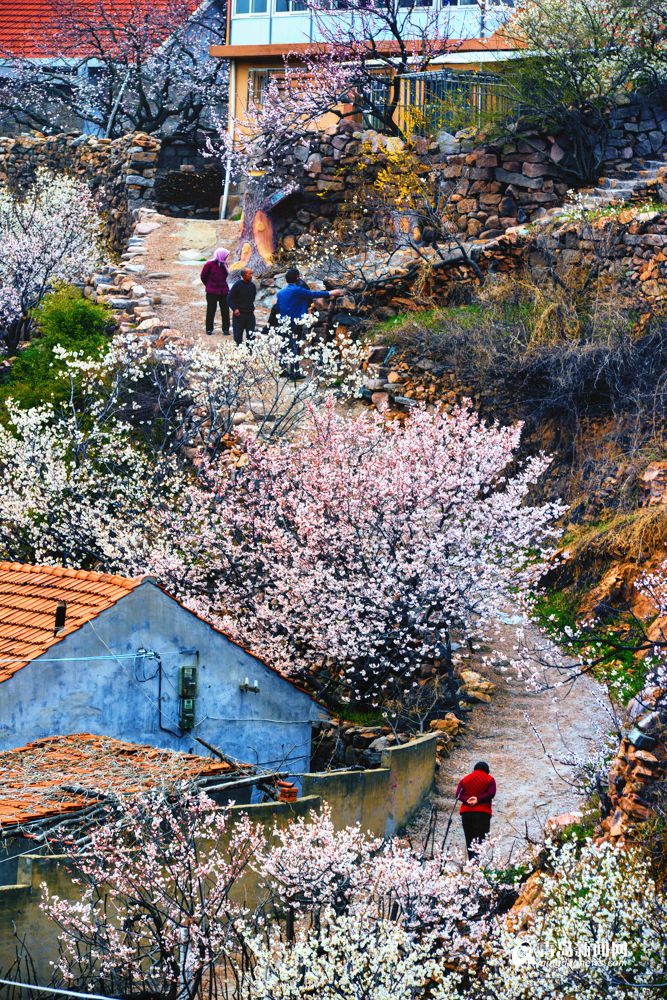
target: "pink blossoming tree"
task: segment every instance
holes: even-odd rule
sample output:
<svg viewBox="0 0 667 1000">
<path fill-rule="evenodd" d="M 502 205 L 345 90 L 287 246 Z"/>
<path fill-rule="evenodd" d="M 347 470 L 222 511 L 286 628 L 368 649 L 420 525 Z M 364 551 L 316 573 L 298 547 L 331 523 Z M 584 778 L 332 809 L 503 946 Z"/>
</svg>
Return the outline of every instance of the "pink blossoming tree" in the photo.
<svg viewBox="0 0 667 1000">
<path fill-rule="evenodd" d="M 247 441 L 247 465 L 233 478 L 211 469 L 208 488 L 194 491 L 170 534 L 174 542 L 155 555 L 153 570 L 175 591 L 288 674 L 319 677 L 319 684 L 333 683 L 336 696 L 369 704 L 398 684 L 402 690 L 416 683 L 424 664 L 446 665 L 451 632 L 467 637 L 494 618 L 511 597 L 512 588 L 529 586 L 548 547 L 559 504 L 531 505 L 526 495 L 549 462 L 537 456 L 511 472 L 522 428 L 485 425 L 467 405 L 450 412 L 417 410 L 403 423 L 388 424 L 381 416 L 340 417 L 331 398 L 325 405 L 311 407 L 309 424 L 299 440 L 266 447 Z"/>
<path fill-rule="evenodd" d="M 237 956 L 244 910 L 230 895 L 265 840 L 245 819 L 230 827 L 228 810 L 216 808 L 207 796 L 183 787 L 112 802 L 81 846 L 61 845 L 80 877 L 81 898 L 72 901 L 50 894 L 44 907 L 60 929 L 60 958 L 56 966 L 62 982 L 68 986 L 79 984 L 122 997 L 163 997 L 167 1000 L 190 1000 L 212 995 L 210 979 L 230 954 Z"/>
</svg>

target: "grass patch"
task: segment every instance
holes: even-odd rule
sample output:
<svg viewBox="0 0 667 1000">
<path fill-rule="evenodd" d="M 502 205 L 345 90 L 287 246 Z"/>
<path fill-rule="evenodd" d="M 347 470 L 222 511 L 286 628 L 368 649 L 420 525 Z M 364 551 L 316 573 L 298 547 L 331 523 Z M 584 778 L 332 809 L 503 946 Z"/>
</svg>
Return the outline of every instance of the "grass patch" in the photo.
<svg viewBox="0 0 667 1000">
<path fill-rule="evenodd" d="M 387 342 L 400 343 L 405 337 L 409 337 L 424 331 L 436 333 L 446 328 L 448 324 L 455 324 L 462 329 L 472 329 L 482 314 L 482 307 L 478 304 L 473 304 L 444 308 L 435 308 L 401 313 L 390 319 L 374 324 L 369 334 L 375 337 L 381 337 Z"/>
<path fill-rule="evenodd" d="M 629 560 L 641 564 L 667 545 L 667 511 L 659 506 L 638 508 L 629 512 L 621 513 L 603 521 L 570 529 L 563 543 L 569 554 L 569 563 L 576 567 L 577 574 L 598 572 L 612 561 Z"/>
<path fill-rule="evenodd" d="M 485 869 L 485 871 L 495 882 L 503 885 L 514 886 L 522 884 L 525 880 L 530 870 L 529 866 L 524 864 L 515 864 L 503 869 Z"/>
<path fill-rule="evenodd" d="M 638 659 L 634 651 L 632 628 L 629 622 L 629 616 L 619 613 L 611 626 L 596 625 L 575 639 L 575 649 L 567 648 L 568 654 L 579 655 L 584 659 L 593 654 L 596 664 L 592 672 L 596 679 L 605 684 L 614 700 L 625 705 L 643 689 L 649 665 L 646 660 Z M 547 590 L 539 596 L 533 606 L 533 617 L 537 624 L 557 642 L 564 645 L 568 638 L 568 630 L 578 635 L 578 611 L 584 594 L 575 590 Z"/>
<path fill-rule="evenodd" d="M 70 380 L 61 378 L 66 366 L 56 353 L 58 347 L 77 353 L 80 358 L 102 357 L 108 343 L 112 317 L 109 309 L 86 300 L 78 289 L 66 286 L 46 296 L 34 313 L 35 329 L 34 339 L 14 359 L 0 388 L 0 420 L 7 421 L 6 400 L 11 397 L 21 408 L 26 409 L 49 403 L 64 402 L 70 395 Z"/>
<path fill-rule="evenodd" d="M 598 795 L 594 794 L 586 804 L 583 810 L 581 819 L 564 828 L 560 834 L 559 838 L 563 843 L 573 841 L 580 843 L 588 841 L 592 836 L 597 825 L 600 821 L 601 817 L 600 801 Z"/>
<path fill-rule="evenodd" d="M 345 721 L 358 725 L 372 727 L 378 727 L 386 724 L 386 718 L 381 710 L 360 710 L 352 709 L 348 706 L 340 704 L 331 709 L 332 713 Z"/>
</svg>

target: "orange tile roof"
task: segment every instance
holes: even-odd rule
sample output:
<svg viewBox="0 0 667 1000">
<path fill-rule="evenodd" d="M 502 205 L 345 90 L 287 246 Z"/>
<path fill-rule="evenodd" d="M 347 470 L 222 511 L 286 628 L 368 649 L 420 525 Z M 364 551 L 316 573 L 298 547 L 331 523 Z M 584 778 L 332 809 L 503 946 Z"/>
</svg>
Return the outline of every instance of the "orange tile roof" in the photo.
<svg viewBox="0 0 667 1000">
<path fill-rule="evenodd" d="M 112 606 L 145 581 L 155 581 L 149 576 L 132 578 L 52 566 L 38 566 L 0 561 L 0 685 L 33 660 L 43 655 L 54 645 Z M 162 587 L 158 588 L 172 600 L 194 617 L 254 658 L 321 707 L 320 702 L 296 682 L 190 608 Z M 56 605 L 61 602 L 66 602 L 66 625 L 58 635 L 54 635 Z"/>
<path fill-rule="evenodd" d="M 50 566 L 34 566 L 17 563 L 0 562 L 0 683 L 10 677 L 32 660 L 42 655 L 52 646 L 113 605 L 142 583 L 146 577 L 131 578 Z M 67 602 L 65 627 L 58 635 L 54 635 L 56 605 L 60 602 Z"/>
<path fill-rule="evenodd" d="M 135 25 L 144 11 L 153 17 L 149 22 L 158 31 L 160 23 L 155 14 L 162 16 L 167 29 L 194 13 L 201 0 L 78 0 L 74 3 L 62 3 L 58 0 L 0 0 L 0 58 L 10 56 L 26 58 L 51 58 L 64 54 L 55 41 L 58 31 L 59 12 L 64 11 L 70 22 L 84 24 L 99 22 L 102 35 L 108 35 L 111 43 L 112 34 L 108 26 L 112 22 L 119 24 L 129 20 Z M 96 53 L 84 51 L 84 46 L 78 46 L 74 51 L 68 47 L 66 55 L 80 58 Z"/>
<path fill-rule="evenodd" d="M 0 752 L 0 829 L 75 812 L 95 804 L 110 794 L 132 794 L 185 781 L 195 781 L 227 774 L 235 770 L 229 763 L 195 755 L 180 753 L 84 733 L 43 738 L 19 748 Z"/>
</svg>

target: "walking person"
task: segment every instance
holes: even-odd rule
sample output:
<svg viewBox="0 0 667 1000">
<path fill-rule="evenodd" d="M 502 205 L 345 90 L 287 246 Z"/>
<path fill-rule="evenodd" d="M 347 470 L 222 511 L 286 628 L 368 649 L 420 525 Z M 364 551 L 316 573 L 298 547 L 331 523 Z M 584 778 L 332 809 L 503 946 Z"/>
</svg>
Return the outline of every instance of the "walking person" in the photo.
<svg viewBox="0 0 667 1000">
<path fill-rule="evenodd" d="M 228 268 L 226 262 L 230 255 L 230 251 L 221 247 L 216 250 L 214 256 L 203 265 L 200 278 L 205 287 L 207 304 L 206 321 L 206 335 L 213 335 L 217 309 L 220 308 L 222 320 L 222 331 L 225 336 L 230 334 L 230 318 L 227 298 L 229 290 L 228 283 Z"/>
<path fill-rule="evenodd" d="M 489 833 L 492 814 L 492 801 L 496 794 L 496 783 L 490 772 L 489 765 L 482 760 L 474 765 L 473 771 L 463 777 L 458 783 L 455 799 L 461 801 L 460 813 L 466 842 L 466 846 L 469 858 L 474 857 L 477 848 Z"/>
<path fill-rule="evenodd" d="M 241 346 L 245 333 L 247 345 L 251 345 L 256 326 L 254 309 L 256 294 L 256 287 L 253 281 L 253 272 L 249 267 L 241 271 L 241 278 L 234 283 L 229 292 L 227 300 L 232 313 L 232 322 L 234 341 L 237 346 Z"/>
<path fill-rule="evenodd" d="M 293 267 L 288 269 L 286 273 L 286 285 L 277 294 L 276 310 L 278 319 L 289 319 L 289 330 L 287 334 L 288 341 L 286 353 L 290 355 L 289 361 L 286 365 L 288 377 L 295 380 L 306 377 L 299 370 L 298 357 L 300 353 L 300 341 L 304 318 L 313 302 L 319 300 L 326 300 L 339 297 L 343 294 L 343 289 L 335 289 L 331 291 L 310 290 L 301 279 L 298 269 Z"/>
</svg>

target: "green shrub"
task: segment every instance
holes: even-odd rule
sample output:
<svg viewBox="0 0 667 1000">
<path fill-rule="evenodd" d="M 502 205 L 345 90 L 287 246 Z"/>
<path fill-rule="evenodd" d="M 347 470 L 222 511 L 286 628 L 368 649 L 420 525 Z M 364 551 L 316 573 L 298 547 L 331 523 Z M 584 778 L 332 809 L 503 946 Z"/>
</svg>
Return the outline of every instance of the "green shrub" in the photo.
<svg viewBox="0 0 667 1000">
<path fill-rule="evenodd" d="M 45 297 L 33 314 L 34 324 L 33 341 L 14 359 L 0 388 L 0 410 L 4 412 L 6 400 L 11 397 L 23 408 L 30 408 L 44 403 L 64 401 L 69 394 L 69 382 L 59 377 L 65 368 L 63 362 L 53 351 L 58 345 L 85 358 L 100 357 L 105 351 L 111 329 L 111 313 L 106 307 L 94 304 L 85 298 L 78 289 L 66 285 Z"/>
</svg>

